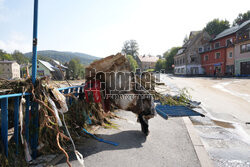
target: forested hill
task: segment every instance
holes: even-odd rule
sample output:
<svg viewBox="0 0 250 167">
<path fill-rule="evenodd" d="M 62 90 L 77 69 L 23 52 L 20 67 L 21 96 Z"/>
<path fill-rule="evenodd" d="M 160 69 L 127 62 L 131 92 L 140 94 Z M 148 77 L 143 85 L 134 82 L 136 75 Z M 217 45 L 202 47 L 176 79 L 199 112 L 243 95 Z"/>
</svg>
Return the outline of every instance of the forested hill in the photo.
<svg viewBox="0 0 250 167">
<path fill-rule="evenodd" d="M 85 65 L 90 63 L 100 58 L 83 53 L 73 52 L 65 52 L 49 50 L 45 50 L 43 51 L 38 51 L 38 58 L 45 60 L 52 59 L 59 61 L 62 63 L 68 62 L 72 59 L 75 58 L 80 60 L 81 64 L 85 64 Z M 32 57 L 32 53 L 31 52 L 23 54 L 27 57 L 30 58 Z"/>
</svg>

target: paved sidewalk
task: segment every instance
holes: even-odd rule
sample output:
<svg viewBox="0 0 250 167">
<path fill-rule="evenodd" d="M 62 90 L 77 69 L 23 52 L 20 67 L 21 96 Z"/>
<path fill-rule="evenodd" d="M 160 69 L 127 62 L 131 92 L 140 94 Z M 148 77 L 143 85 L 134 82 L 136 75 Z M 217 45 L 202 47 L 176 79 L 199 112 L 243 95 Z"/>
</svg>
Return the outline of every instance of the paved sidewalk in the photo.
<svg viewBox="0 0 250 167">
<path fill-rule="evenodd" d="M 120 111 L 116 114 L 125 119 L 116 119 L 112 121 L 118 125 L 120 129 L 100 129 L 96 132 L 100 138 L 120 143 L 118 147 L 115 146 L 98 142 L 93 139 L 88 139 L 78 150 L 83 154 L 86 167 L 142 167 L 164 167 L 168 166 L 189 167 L 199 167 L 200 163 L 195 152 L 194 147 L 182 118 L 176 118 L 165 120 L 158 115 L 154 118 L 150 119 L 149 123 L 150 135 L 146 138 L 140 130 L 140 124 L 136 122 L 136 117 L 132 112 Z M 76 167 L 79 166 L 78 162 L 73 154 L 70 157 L 72 166 Z M 59 166 L 67 166 L 64 159 L 56 165 Z"/>
</svg>

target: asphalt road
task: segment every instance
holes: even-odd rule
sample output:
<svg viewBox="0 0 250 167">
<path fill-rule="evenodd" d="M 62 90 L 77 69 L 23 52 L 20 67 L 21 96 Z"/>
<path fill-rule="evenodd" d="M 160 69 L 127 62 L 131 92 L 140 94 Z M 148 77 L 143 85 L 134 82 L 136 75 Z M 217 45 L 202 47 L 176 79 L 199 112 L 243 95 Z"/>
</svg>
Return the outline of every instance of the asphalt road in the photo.
<svg viewBox="0 0 250 167">
<path fill-rule="evenodd" d="M 224 120 L 230 122 L 245 124 L 246 122 L 250 122 L 250 79 L 238 79 L 232 78 L 218 79 L 202 77 L 177 77 L 166 75 L 162 75 L 162 81 L 169 85 L 173 87 L 177 87 L 181 89 L 186 88 L 189 92 L 193 100 L 201 101 L 202 106 L 210 116 L 216 119 Z M 250 134 L 250 130 L 246 126 L 246 131 Z"/>
<path fill-rule="evenodd" d="M 119 143 L 119 146 L 115 146 L 99 142 L 93 139 L 85 140 L 85 143 L 79 146 L 78 149 L 83 155 L 86 167 L 159 167 L 165 167 L 167 166 L 172 167 L 176 166 L 181 167 L 199 167 L 200 163 L 198 159 L 186 128 L 182 118 L 175 118 L 166 121 L 158 115 L 150 120 L 149 123 L 150 134 L 146 138 L 140 130 L 140 124 L 136 122 L 136 118 L 133 113 L 125 111 L 120 111 L 117 113 L 122 119 L 116 119 L 112 121 L 118 125 L 118 129 L 100 129 L 96 132 L 101 138 Z M 73 167 L 80 166 L 73 154 L 70 154 L 70 161 Z M 59 167 L 67 166 L 64 159 L 56 165 Z"/>
<path fill-rule="evenodd" d="M 194 100 L 200 101 L 203 109 L 199 111 L 207 116 L 203 118 L 199 117 L 192 117 L 190 118 L 193 123 L 195 128 L 201 139 L 215 166 L 220 167 L 228 166 L 231 167 L 250 167 L 250 125 L 246 124 L 246 122 L 250 122 L 250 79 L 244 78 L 228 78 L 218 79 L 206 77 L 179 77 L 168 75 L 162 75 L 162 82 L 166 82 L 166 86 L 162 86 L 161 91 L 167 90 L 166 93 L 168 93 L 168 89 L 175 90 L 186 88 Z"/>
</svg>

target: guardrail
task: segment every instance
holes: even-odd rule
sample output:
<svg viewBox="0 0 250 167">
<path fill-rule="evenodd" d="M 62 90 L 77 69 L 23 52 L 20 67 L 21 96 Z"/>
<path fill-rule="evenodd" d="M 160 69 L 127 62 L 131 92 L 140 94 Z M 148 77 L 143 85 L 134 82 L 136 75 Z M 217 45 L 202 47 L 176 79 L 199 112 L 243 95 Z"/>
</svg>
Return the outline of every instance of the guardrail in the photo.
<svg viewBox="0 0 250 167">
<path fill-rule="evenodd" d="M 15 94 L 12 94 L 0 95 L 1 107 L 1 142 L 3 143 L 5 156 L 8 157 L 8 102 L 9 98 L 14 98 L 14 139 L 16 146 L 16 154 L 18 154 L 18 148 L 19 142 L 18 144 L 19 138 L 18 139 L 19 133 L 19 109 L 21 97 L 25 97 L 26 102 L 25 107 L 24 122 L 26 123 L 24 124 L 25 134 L 24 134 L 26 141 L 31 144 L 30 145 L 32 150 L 32 158 L 36 158 L 37 154 L 38 138 L 38 108 L 38 104 L 32 101 L 31 94 L 32 93 L 19 93 Z M 80 86 L 74 86 L 70 87 L 58 88 L 58 90 L 62 93 L 67 94 L 72 93 L 77 97 L 81 91 L 82 93 L 83 91 L 84 84 Z M 29 124 L 33 124 L 35 127 L 35 133 L 30 134 Z M 72 97 L 68 97 L 67 101 L 69 105 L 71 105 L 73 100 Z M 34 119 L 30 119 L 30 115 L 34 116 Z"/>
</svg>

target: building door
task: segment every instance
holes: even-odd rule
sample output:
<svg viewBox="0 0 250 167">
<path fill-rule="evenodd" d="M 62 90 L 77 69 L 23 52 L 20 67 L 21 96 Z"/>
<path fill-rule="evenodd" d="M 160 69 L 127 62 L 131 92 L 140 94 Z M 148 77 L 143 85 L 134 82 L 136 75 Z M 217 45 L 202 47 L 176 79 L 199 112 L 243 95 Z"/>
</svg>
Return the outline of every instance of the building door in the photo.
<svg viewBox="0 0 250 167">
<path fill-rule="evenodd" d="M 192 76 L 194 74 L 194 70 L 192 66 L 190 69 L 191 73 Z"/>
<path fill-rule="evenodd" d="M 241 62 L 240 68 L 242 76 L 243 75 L 244 75 L 248 74 L 249 76 L 250 72 L 250 61 L 246 62 Z"/>
<path fill-rule="evenodd" d="M 198 74 L 198 67 L 191 67 L 191 74 L 193 75 Z"/>
<path fill-rule="evenodd" d="M 195 67 L 195 74 L 199 74 L 199 70 L 198 67 Z"/>
</svg>

